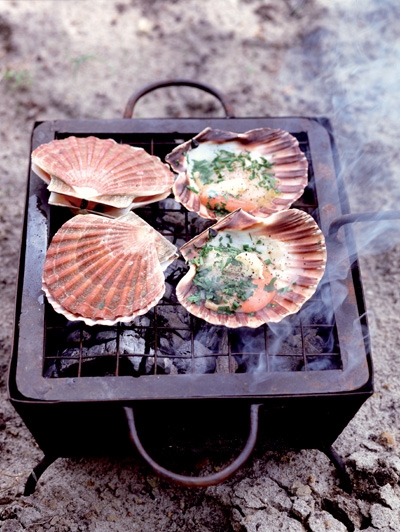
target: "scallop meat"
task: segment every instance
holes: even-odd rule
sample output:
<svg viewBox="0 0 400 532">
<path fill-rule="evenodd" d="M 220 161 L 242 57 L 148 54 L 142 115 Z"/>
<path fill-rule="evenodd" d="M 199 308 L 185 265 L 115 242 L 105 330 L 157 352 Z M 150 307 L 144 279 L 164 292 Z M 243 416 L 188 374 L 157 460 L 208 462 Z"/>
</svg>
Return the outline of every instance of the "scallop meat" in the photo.
<svg viewBox="0 0 400 532">
<path fill-rule="evenodd" d="M 166 160 L 177 175 L 173 188 L 175 199 L 187 208 L 205 218 L 218 219 L 239 208 L 257 217 L 266 217 L 273 213 L 288 209 L 302 194 L 308 182 L 308 164 L 296 138 L 282 129 L 259 128 L 242 133 L 237 133 L 210 128 L 206 128 L 195 137 L 177 147 L 166 156 Z"/>
<path fill-rule="evenodd" d="M 180 250 L 190 269 L 177 285 L 177 299 L 191 314 L 212 324 L 233 328 L 245 326 L 255 328 L 265 323 L 280 321 L 288 315 L 296 313 L 314 293 L 325 271 L 326 259 L 326 250 L 324 236 L 313 218 L 301 210 L 291 209 L 273 214 L 266 218 L 257 218 L 239 209 L 229 214 L 185 244 Z"/>
<path fill-rule="evenodd" d="M 50 303 L 56 311 L 64 315 L 71 321 L 82 320 L 88 325 L 112 325 L 118 322 L 129 322 L 137 316 L 144 314 L 158 303 L 165 291 L 164 269 L 176 258 L 176 247 L 143 220 L 132 212 L 120 218 L 112 219 L 91 214 L 75 216 L 62 225 L 53 238 L 47 251 L 43 272 L 43 289 Z"/>
</svg>

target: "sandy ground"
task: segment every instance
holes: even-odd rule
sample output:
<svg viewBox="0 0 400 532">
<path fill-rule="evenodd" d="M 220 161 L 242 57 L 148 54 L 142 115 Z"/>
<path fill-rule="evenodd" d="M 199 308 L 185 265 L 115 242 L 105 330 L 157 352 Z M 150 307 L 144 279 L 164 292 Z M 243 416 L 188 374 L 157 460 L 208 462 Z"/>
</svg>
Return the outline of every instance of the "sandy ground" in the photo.
<svg viewBox="0 0 400 532">
<path fill-rule="evenodd" d="M 339 489 L 334 467 L 322 453 L 313 450 L 256 455 L 234 477 L 219 486 L 195 490 L 177 487 L 155 477 L 143 462 L 130 459 L 59 459 L 45 472 L 33 496 L 22 496 L 27 475 L 43 455 L 7 398 L 6 384 L 13 332 L 14 300 L 32 126 L 35 121 L 68 118 L 120 118 L 130 94 L 143 86 L 162 79 L 182 77 L 209 83 L 228 95 L 238 116 L 327 116 L 332 122 L 353 211 L 396 209 L 400 194 L 398 171 L 400 44 L 398 34 L 399 6 L 397 0 L 283 0 L 279 2 L 264 0 L 175 0 L 167 3 L 160 0 L 0 0 L 0 239 L 1 243 L 0 294 L 2 317 L 0 331 L 0 531 L 120 531 L 285 532 L 400 531 L 400 471 L 398 410 L 400 375 L 398 362 L 400 301 L 398 297 L 400 254 L 397 222 L 373 224 L 357 230 L 375 368 L 375 392 L 336 441 L 335 448 L 343 458 L 355 486 L 352 496 Z M 221 115 L 218 104 L 190 89 L 169 89 L 143 99 L 135 112 L 141 117 Z"/>
</svg>

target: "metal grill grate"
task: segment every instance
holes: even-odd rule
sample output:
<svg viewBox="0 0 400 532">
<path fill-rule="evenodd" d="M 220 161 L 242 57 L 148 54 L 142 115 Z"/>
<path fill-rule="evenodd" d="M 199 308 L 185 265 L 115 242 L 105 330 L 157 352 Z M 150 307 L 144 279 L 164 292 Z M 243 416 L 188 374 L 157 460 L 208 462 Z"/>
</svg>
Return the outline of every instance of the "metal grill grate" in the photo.
<svg viewBox="0 0 400 532">
<path fill-rule="evenodd" d="M 175 299 L 175 286 L 188 267 L 180 258 L 166 270 L 167 289 L 164 297 L 156 307 L 129 324 L 117 324 L 111 327 L 87 327 L 81 322 L 69 322 L 48 305 L 41 289 L 41 280 L 46 250 L 53 235 L 71 215 L 68 209 L 49 207 L 47 185 L 30 170 L 16 311 L 17 316 L 14 346 L 16 386 L 23 396 L 42 401 L 124 401 L 193 398 L 252 398 L 284 396 L 298 394 L 346 392 L 359 389 L 367 383 L 370 376 L 368 334 L 358 263 L 349 253 L 351 231 L 343 231 L 335 238 L 329 236 L 331 223 L 347 209 L 335 167 L 334 143 L 325 122 L 313 119 L 289 118 L 175 119 L 146 119 L 101 121 L 93 120 L 61 120 L 38 124 L 33 131 L 32 149 L 55 138 L 94 135 L 141 147 L 162 159 L 178 144 L 191 138 L 206 127 L 242 132 L 259 127 L 282 128 L 297 137 L 309 163 L 309 183 L 303 195 L 294 205 L 314 217 L 326 237 L 328 257 L 326 272 L 318 290 L 297 314 L 285 318 L 282 322 L 254 329 L 227 329 L 210 325 L 190 315 Z M 179 247 L 213 222 L 200 219 L 170 198 L 136 212 Z"/>
<path fill-rule="evenodd" d="M 283 323 L 254 329 L 228 329 L 211 325 L 190 315 L 176 300 L 175 286 L 187 269 L 181 257 L 173 263 L 165 273 L 167 290 L 164 297 L 157 306 L 128 324 L 118 324 L 112 327 L 87 327 L 81 322 L 69 322 L 46 303 L 45 318 L 46 342 L 42 375 L 46 378 L 109 376 L 175 375 L 198 373 L 267 373 L 343 369 L 329 285 L 324 284 L 298 314 L 285 319 Z M 178 247 L 214 223 L 187 211 L 171 198 L 134 212 L 144 219 Z M 112 135 L 116 141 L 138 146 L 162 159 L 177 145 L 191 138 L 189 134 L 175 138 L 170 135 L 141 134 L 137 135 Z M 305 210 L 319 222 L 318 206 L 313 165 L 307 133 L 295 134 L 309 162 L 309 183 L 302 197 L 296 202 L 295 207 Z M 50 237 L 71 215 L 68 210 L 50 207 Z M 69 135 L 57 135 L 61 138 Z"/>
</svg>

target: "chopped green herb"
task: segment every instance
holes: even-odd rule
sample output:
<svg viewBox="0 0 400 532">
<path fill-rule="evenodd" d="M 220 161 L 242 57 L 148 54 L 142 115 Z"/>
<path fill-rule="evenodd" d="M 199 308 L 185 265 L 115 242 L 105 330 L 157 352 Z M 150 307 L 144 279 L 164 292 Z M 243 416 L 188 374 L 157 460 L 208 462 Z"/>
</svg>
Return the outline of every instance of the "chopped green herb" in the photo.
<svg viewBox="0 0 400 532">
<path fill-rule="evenodd" d="M 275 278 L 277 277 L 273 277 L 270 282 L 269 284 L 264 286 L 264 290 L 268 292 L 273 292 L 275 289 L 275 283 L 277 279 Z"/>
<path fill-rule="evenodd" d="M 209 184 L 213 182 L 212 178 L 213 172 L 213 170 L 208 161 L 204 160 L 194 160 L 193 163 L 193 174 L 197 173 L 198 171 L 200 179 L 201 180 L 203 184 Z"/>
<path fill-rule="evenodd" d="M 220 214 L 222 216 L 230 213 L 229 212 L 225 207 L 226 207 L 226 203 L 223 202 L 217 203 L 212 207 L 209 201 L 206 205 L 207 208 L 216 212 L 216 214 Z"/>
<path fill-rule="evenodd" d="M 247 172 L 249 179 L 255 181 L 256 185 L 268 190 L 272 190 L 277 194 L 281 193 L 276 188 L 276 181 L 274 174 L 271 170 L 274 164 L 270 162 L 264 157 L 253 159 L 250 152 L 246 151 L 239 152 L 239 153 L 221 149 L 211 161 L 205 160 L 193 160 L 192 173 L 198 173 L 200 179 L 204 185 L 210 184 L 214 182 L 220 182 L 224 180 L 224 174 L 233 172 L 238 169 Z M 222 210 L 224 214 L 228 212 L 223 204 L 213 207 L 206 205 L 212 210 L 220 211 Z M 213 195 L 208 194 L 210 198 L 219 195 L 213 191 Z M 241 195 L 233 196 L 237 198 Z"/>
<path fill-rule="evenodd" d="M 240 308 L 241 305 L 238 302 L 234 301 L 232 303 L 232 308 L 235 312 L 238 308 Z"/>
<path fill-rule="evenodd" d="M 255 247 L 248 244 L 243 244 L 242 248 L 243 248 L 244 251 L 249 252 L 254 252 L 256 251 Z"/>
<path fill-rule="evenodd" d="M 217 311 L 220 314 L 226 314 L 230 315 L 234 313 L 234 312 L 230 307 L 225 305 L 226 306 L 218 306 Z"/>
<path fill-rule="evenodd" d="M 280 294 L 283 294 L 294 291 L 290 288 L 289 284 L 288 286 L 284 287 L 281 288 L 277 290 Z"/>
<path fill-rule="evenodd" d="M 216 231 L 209 227 L 208 238 L 202 247 L 194 247 L 197 256 L 187 261 L 198 268 L 193 281 L 196 291 L 189 296 L 189 301 L 199 305 L 203 302 L 210 301 L 218 307 L 218 312 L 228 314 L 239 311 L 243 302 L 248 301 L 250 297 L 254 295 L 257 287 L 252 277 L 243 273 L 243 263 L 235 258 L 244 251 L 254 253 L 259 253 L 254 245 L 242 244 L 240 248 L 233 245 L 233 236 L 229 233 L 225 233 L 224 237 Z M 270 292 L 274 291 L 276 278 L 273 278 L 269 284 L 264 289 Z"/>
<path fill-rule="evenodd" d="M 188 297 L 188 301 L 189 301 L 198 305 L 200 304 L 203 298 L 201 292 L 198 292 L 194 293 L 189 296 Z"/>
</svg>

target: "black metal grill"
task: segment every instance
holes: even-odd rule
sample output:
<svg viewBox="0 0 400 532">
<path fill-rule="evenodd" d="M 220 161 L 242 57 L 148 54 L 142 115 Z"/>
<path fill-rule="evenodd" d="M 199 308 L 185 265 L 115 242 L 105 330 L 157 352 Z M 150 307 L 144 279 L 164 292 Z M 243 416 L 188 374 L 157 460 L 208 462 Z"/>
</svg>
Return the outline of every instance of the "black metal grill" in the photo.
<svg viewBox="0 0 400 532">
<path fill-rule="evenodd" d="M 28 386 L 27 395 L 40 399 L 44 394 L 58 400 L 70 395 L 72 389 L 70 379 L 74 379 L 73 397 L 86 398 L 84 385 L 77 382 L 88 377 L 109 377 L 113 399 L 131 398 L 129 377 L 136 378 L 135 397 L 159 397 L 158 388 L 162 397 L 178 397 L 187 386 L 193 396 L 203 395 L 220 396 L 250 396 L 268 393 L 308 392 L 313 390 L 342 391 L 363 385 L 368 379 L 362 313 L 362 294 L 354 285 L 359 281 L 345 246 L 327 241 L 329 268 L 315 295 L 298 313 L 273 326 L 266 325 L 255 330 L 244 328 L 233 330 L 213 326 L 190 315 L 176 300 L 175 286 L 186 270 L 183 259 L 176 260 L 165 273 L 167 288 L 165 296 L 156 307 L 130 324 L 119 324 L 113 327 L 88 327 L 80 322 L 69 322 L 46 303 L 40 289 L 42 269 L 46 248 L 56 230 L 72 215 L 69 210 L 48 205 L 46 185 L 32 172 L 30 182 L 27 224 L 25 274 L 22 288 L 22 304 L 30 314 L 34 303 L 38 323 L 34 333 L 27 328 L 27 337 L 19 338 L 20 356 L 17 372 L 21 385 Z M 326 233 L 330 221 L 341 214 L 342 206 L 333 161 L 329 133 L 317 121 L 305 119 L 248 119 L 180 120 L 171 125 L 169 120 L 153 121 L 120 120 L 107 123 L 76 121 L 42 123 L 35 129 L 32 148 L 41 143 L 71 135 L 84 136 L 91 134 L 141 147 L 162 159 L 178 144 L 190 138 L 209 124 L 241 131 L 255 127 L 283 127 L 297 137 L 309 163 L 309 183 L 303 195 L 295 205 L 312 215 Z M 146 220 L 178 247 L 213 223 L 187 211 L 171 198 L 136 211 Z M 195 385 L 184 378 L 193 373 L 210 375 L 210 382 L 203 390 L 201 378 Z M 336 261 L 340 261 L 346 279 L 330 279 Z M 345 300 L 338 303 L 334 298 L 344 287 L 347 292 Z M 27 322 L 20 320 L 22 334 L 31 323 L 31 318 Z M 155 386 L 146 381 L 154 376 L 161 377 Z M 232 376 L 232 382 L 221 378 L 227 373 Z M 34 285 L 36 297 L 33 302 L 30 295 Z M 121 383 L 111 382 L 112 378 L 117 378 Z M 163 384 L 167 376 L 171 382 Z M 144 132 L 134 131 L 137 126 Z M 323 380 L 318 374 L 323 371 Z"/>
<path fill-rule="evenodd" d="M 174 424 L 172 434 L 178 434 L 177 424 L 191 423 L 194 431 L 201 412 L 209 418 L 227 419 L 236 429 L 243 426 L 237 419 L 238 412 L 254 404 L 261 405 L 259 416 L 260 440 L 272 447 L 315 447 L 327 450 L 372 391 L 372 372 L 364 305 L 357 260 L 348 249 L 353 239 L 348 226 L 330 238 L 329 230 L 333 221 L 348 210 L 336 168 L 334 143 L 327 121 L 303 118 L 219 118 L 213 119 L 126 119 L 105 121 L 65 120 L 36 124 L 32 139 L 32 149 L 55 138 L 94 135 L 141 147 L 162 159 L 177 145 L 209 127 L 241 132 L 260 127 L 282 128 L 297 137 L 309 163 L 309 185 L 295 205 L 314 217 L 327 238 L 328 263 L 324 278 L 315 294 L 298 313 L 273 326 L 266 325 L 257 329 L 215 327 L 190 315 L 176 300 L 174 288 L 186 269 L 183 259 L 176 260 L 165 273 L 167 284 L 166 294 L 156 307 L 130 324 L 88 327 L 80 322 L 69 322 L 48 305 L 41 290 L 41 277 L 46 250 L 53 234 L 71 214 L 68 210 L 49 206 L 46 185 L 31 171 L 29 179 L 16 314 L 16 325 L 9 381 L 10 398 L 48 458 L 75 454 L 122 451 L 126 439 L 123 406 L 133 406 L 141 412 L 151 445 L 155 425 Z M 179 247 L 210 224 L 169 199 L 136 212 Z M 164 413 L 167 407 L 185 413 L 173 421 Z M 154 410 L 169 420 L 154 422 Z M 107 432 L 103 428 L 107 416 Z"/>
</svg>

